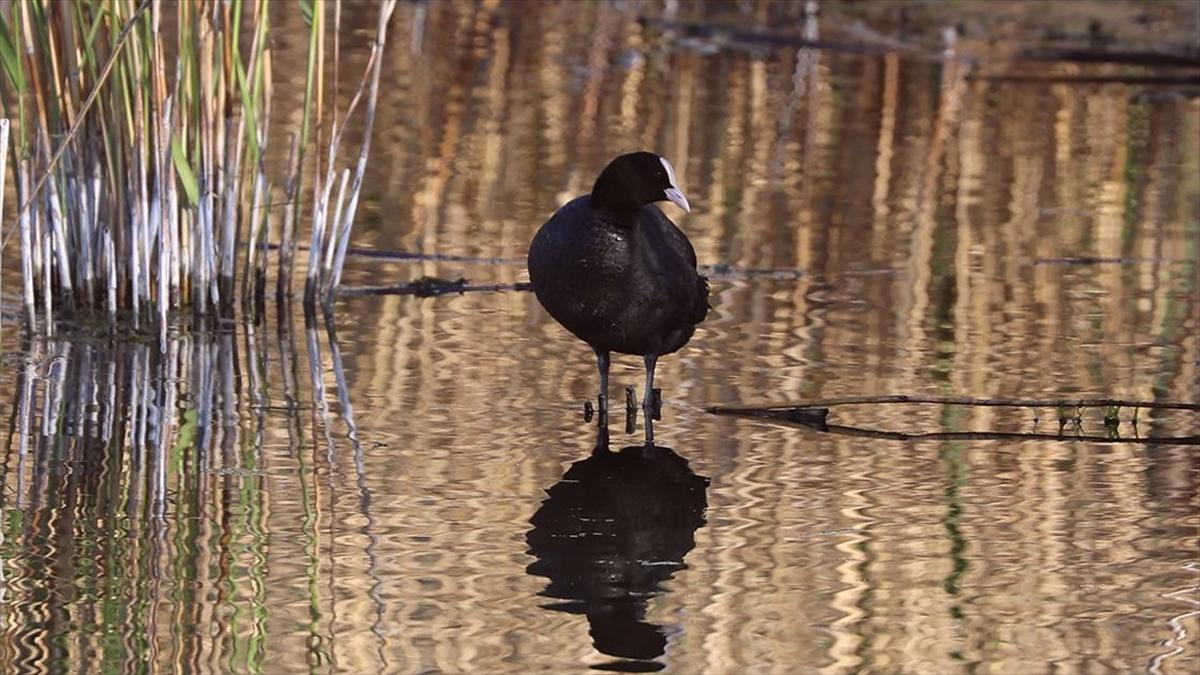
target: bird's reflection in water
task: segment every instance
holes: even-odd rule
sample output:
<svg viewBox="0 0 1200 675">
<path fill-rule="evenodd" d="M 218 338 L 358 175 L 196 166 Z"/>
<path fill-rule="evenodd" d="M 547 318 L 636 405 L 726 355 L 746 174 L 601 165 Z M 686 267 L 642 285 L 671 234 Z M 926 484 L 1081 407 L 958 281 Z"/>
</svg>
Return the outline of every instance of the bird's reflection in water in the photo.
<svg viewBox="0 0 1200 675">
<path fill-rule="evenodd" d="M 527 572 L 550 579 L 542 595 L 564 600 L 544 606 L 548 609 L 586 615 L 595 649 L 620 660 L 595 667 L 600 669 L 626 671 L 654 671 L 664 666 L 653 660 L 665 654 L 667 638 L 663 627 L 645 621 L 648 600 L 661 592 L 660 584 L 682 569 L 684 556 L 695 546 L 694 532 L 705 523 L 707 478 L 695 474 L 684 459 L 667 447 L 631 446 L 612 453 L 600 444 L 594 455 L 573 464 L 558 483 L 548 490 L 548 497 L 531 519 L 533 529 L 526 535 L 531 554 L 538 559 L 527 568 Z"/>
</svg>

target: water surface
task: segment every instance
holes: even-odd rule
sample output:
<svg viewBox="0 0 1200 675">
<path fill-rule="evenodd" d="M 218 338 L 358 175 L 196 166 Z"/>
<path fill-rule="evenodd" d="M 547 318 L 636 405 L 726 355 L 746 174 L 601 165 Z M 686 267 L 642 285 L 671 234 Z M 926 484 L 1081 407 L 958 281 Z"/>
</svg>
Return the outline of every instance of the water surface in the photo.
<svg viewBox="0 0 1200 675">
<path fill-rule="evenodd" d="M 591 351 L 552 322 L 528 292 L 348 298 L 337 304 L 331 330 L 294 308 L 269 305 L 267 323 L 179 329 L 163 351 L 153 339 L 96 340 L 83 326 L 29 341 L 6 329 L 0 387 L 10 420 L 0 472 L 0 670 L 558 672 L 598 667 L 686 672 L 1194 672 L 1200 665 L 1200 463 L 1195 447 L 1077 442 L 903 442 L 841 436 L 704 413 L 705 406 L 890 394 L 1041 398 L 1110 396 L 1155 401 L 1200 401 L 1200 103 L 1177 92 L 1122 84 L 1006 83 L 976 79 L 956 64 L 795 49 L 708 48 L 638 24 L 634 13 L 602 4 L 402 4 L 396 11 L 357 246 L 461 256 L 469 260 L 348 261 L 346 284 L 383 284 L 431 275 L 493 284 L 525 281 L 524 253 L 535 228 L 563 201 L 586 190 L 608 157 L 643 147 L 671 158 L 694 212 L 668 212 L 691 237 L 711 279 L 713 312 L 687 348 L 658 367 L 667 406 L 655 433 L 663 449 L 592 458 L 593 431 L 579 413 L 596 386 Z M 904 431 L 1057 428 L 1057 411 L 858 406 L 837 412 L 844 423 Z M 1178 436 L 1200 433 L 1196 414 L 1121 410 L 1121 435 Z M 616 359 L 612 392 L 641 381 L 640 358 Z M 1105 434 L 1100 411 L 1085 411 L 1076 433 Z M 639 443 L 613 417 L 613 451 Z M 278 46 L 284 67 L 303 45 Z M 348 73 L 361 68 L 366 51 L 347 56 Z"/>
</svg>

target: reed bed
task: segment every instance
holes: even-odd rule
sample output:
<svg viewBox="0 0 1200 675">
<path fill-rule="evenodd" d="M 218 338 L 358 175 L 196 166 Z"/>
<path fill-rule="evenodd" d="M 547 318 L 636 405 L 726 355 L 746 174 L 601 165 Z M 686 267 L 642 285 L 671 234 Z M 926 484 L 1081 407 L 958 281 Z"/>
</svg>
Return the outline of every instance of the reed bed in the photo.
<svg viewBox="0 0 1200 675">
<path fill-rule="evenodd" d="M 291 297 L 296 234 L 304 212 L 306 186 L 302 172 L 308 150 L 317 153 L 309 203 L 312 226 L 306 300 L 332 299 L 349 242 L 368 154 L 387 25 L 396 0 L 379 3 L 378 32 L 358 92 L 340 117 L 335 102 L 341 6 L 317 0 L 295 3 L 310 31 L 301 128 L 289 131 L 290 158 L 281 175 L 267 163 L 273 91 L 270 11 L 267 0 L 82 0 L 72 3 L 30 0 L 0 4 L 0 103 L 13 128 L 13 142 L 2 149 L 12 153 L 18 209 L 15 224 L 4 227 L 3 244 L 19 233 L 23 312 L 29 325 L 53 332 L 54 316 L 103 316 L 110 327 L 127 320 L 135 327 L 155 327 L 163 338 L 171 316 L 189 307 L 197 317 L 230 316 L 241 310 L 260 312 L 269 274 L 269 241 L 278 240 L 276 296 Z M 354 169 L 336 169 L 347 121 L 364 100 L 364 132 Z"/>
</svg>

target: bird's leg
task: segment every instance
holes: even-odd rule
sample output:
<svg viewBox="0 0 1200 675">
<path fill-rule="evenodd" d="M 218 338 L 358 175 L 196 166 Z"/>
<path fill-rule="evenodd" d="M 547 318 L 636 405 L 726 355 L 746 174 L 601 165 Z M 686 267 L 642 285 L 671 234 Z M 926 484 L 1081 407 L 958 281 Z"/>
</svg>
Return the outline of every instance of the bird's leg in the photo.
<svg viewBox="0 0 1200 675">
<path fill-rule="evenodd" d="M 600 421 L 597 427 L 597 434 L 595 444 L 593 450 L 593 454 L 605 454 L 609 449 L 609 434 L 607 424 L 607 413 L 601 413 L 600 417 Z"/>
<path fill-rule="evenodd" d="M 608 408 L 607 406 L 608 400 L 607 394 L 608 386 L 608 377 L 610 362 L 610 353 L 606 351 L 594 350 L 596 355 L 599 374 L 599 383 L 598 406 L 599 412 L 602 416 L 606 416 Z"/>
<path fill-rule="evenodd" d="M 626 425 L 625 434 L 632 434 L 636 431 L 637 409 L 637 403 L 635 387 L 627 384 L 625 392 Z"/>
<path fill-rule="evenodd" d="M 594 452 L 599 453 L 607 451 L 609 446 L 608 423 L 607 393 L 608 385 L 608 375 L 610 363 L 610 354 L 606 351 L 595 350 L 599 375 L 598 414 L 597 435 Z"/>
<path fill-rule="evenodd" d="M 655 400 L 654 391 L 654 377 L 657 355 L 651 354 L 644 356 L 646 379 L 642 405 L 645 429 L 645 435 L 646 445 L 651 446 L 654 440 L 653 431 L 654 407 Z"/>
</svg>

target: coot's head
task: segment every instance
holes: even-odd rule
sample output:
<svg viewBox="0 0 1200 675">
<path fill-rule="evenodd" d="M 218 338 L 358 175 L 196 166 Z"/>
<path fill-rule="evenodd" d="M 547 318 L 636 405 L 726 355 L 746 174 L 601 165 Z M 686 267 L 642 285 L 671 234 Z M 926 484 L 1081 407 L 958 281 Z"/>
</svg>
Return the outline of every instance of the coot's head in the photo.
<svg viewBox="0 0 1200 675">
<path fill-rule="evenodd" d="M 638 211 L 643 205 L 660 201 L 669 201 L 690 213 L 690 206 L 677 184 L 674 169 L 668 160 L 655 154 L 647 152 L 636 152 L 619 156 L 610 162 L 597 178 L 591 194 L 593 205 L 618 213 L 629 213 Z"/>
</svg>

